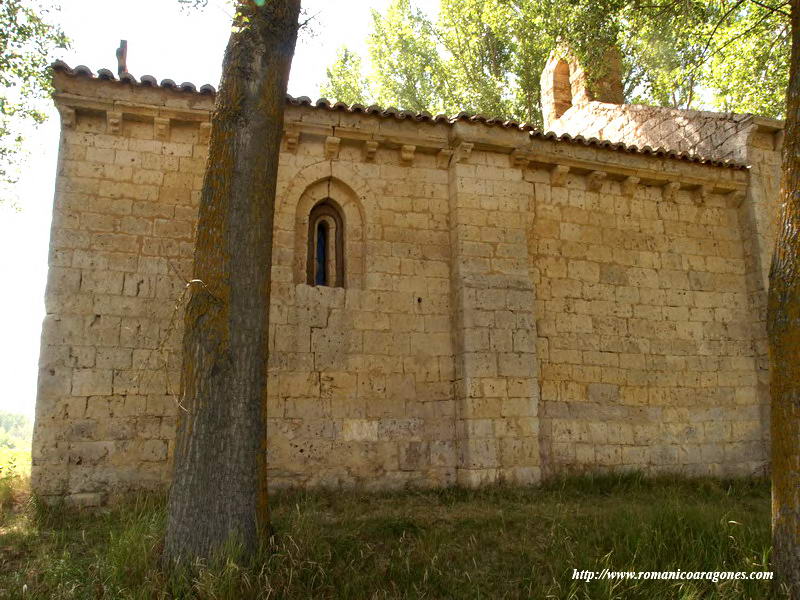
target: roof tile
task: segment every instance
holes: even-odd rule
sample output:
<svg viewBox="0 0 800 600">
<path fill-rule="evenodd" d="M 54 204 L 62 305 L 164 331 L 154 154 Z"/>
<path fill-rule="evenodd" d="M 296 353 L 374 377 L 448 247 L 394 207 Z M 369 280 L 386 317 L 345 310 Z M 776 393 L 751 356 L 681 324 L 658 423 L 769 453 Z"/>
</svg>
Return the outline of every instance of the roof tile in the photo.
<svg viewBox="0 0 800 600">
<path fill-rule="evenodd" d="M 389 107 L 384 109 L 377 105 L 365 106 L 357 103 L 350 105 L 343 102 L 332 103 L 327 98 L 321 98 L 314 102 L 308 96 L 293 97 L 287 94 L 287 103 L 294 106 L 311 106 L 325 110 L 375 115 L 383 118 L 408 119 L 418 122 L 440 123 L 453 124 L 460 121 L 482 124 L 486 126 L 520 130 L 528 132 L 531 138 L 578 144 L 643 155 L 666 157 L 700 164 L 746 170 L 747 166 L 727 160 L 719 160 L 685 152 L 677 152 L 661 147 L 654 149 L 649 146 L 638 147 L 620 142 L 615 143 L 593 137 L 587 139 L 581 135 L 573 136 L 566 133 L 559 135 L 551 131 L 543 132 L 530 124 L 463 111 L 452 117 L 442 114 L 434 116 L 427 112 L 416 112 Z M 178 85 L 172 79 L 164 79 L 160 83 L 151 75 L 143 75 L 138 82 L 134 76 L 125 72 L 119 79 L 120 83 L 149 87 L 159 87 L 185 93 L 196 93 L 213 95 L 217 92 L 213 85 L 205 84 L 198 89 L 192 82 L 184 82 Z M 74 77 L 83 76 L 100 80 L 117 81 L 112 72 L 107 69 L 100 69 L 96 76 L 86 65 L 80 65 L 74 68 L 59 60 L 52 64 L 53 69 Z"/>
</svg>

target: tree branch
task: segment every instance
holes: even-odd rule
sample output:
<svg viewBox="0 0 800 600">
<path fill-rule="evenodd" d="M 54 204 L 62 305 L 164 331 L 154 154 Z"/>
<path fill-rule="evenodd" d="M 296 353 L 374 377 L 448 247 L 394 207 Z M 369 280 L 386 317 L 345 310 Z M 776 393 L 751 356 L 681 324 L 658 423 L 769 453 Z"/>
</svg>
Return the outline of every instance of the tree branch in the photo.
<svg viewBox="0 0 800 600">
<path fill-rule="evenodd" d="M 786 2 L 782 3 L 777 7 L 772 7 L 763 3 L 758 0 L 748 0 L 761 7 L 774 13 L 780 14 L 790 19 L 790 14 L 786 12 L 778 9 L 789 4 Z"/>
</svg>

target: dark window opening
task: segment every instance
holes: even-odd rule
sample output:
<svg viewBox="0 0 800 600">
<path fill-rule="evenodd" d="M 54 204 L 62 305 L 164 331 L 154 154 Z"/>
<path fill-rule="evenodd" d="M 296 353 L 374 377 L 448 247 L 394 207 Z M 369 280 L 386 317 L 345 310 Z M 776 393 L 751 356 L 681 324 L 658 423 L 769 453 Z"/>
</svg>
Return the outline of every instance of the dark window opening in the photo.
<svg viewBox="0 0 800 600">
<path fill-rule="evenodd" d="M 344 253 L 344 222 L 338 205 L 332 199 L 326 199 L 314 206 L 309 216 L 307 268 L 307 284 L 318 286 L 344 287 L 345 258 Z"/>
<path fill-rule="evenodd" d="M 328 266 L 327 255 L 328 233 L 328 224 L 324 221 L 320 221 L 317 226 L 316 234 L 317 238 L 316 248 L 315 285 L 328 285 L 327 274 Z"/>
</svg>

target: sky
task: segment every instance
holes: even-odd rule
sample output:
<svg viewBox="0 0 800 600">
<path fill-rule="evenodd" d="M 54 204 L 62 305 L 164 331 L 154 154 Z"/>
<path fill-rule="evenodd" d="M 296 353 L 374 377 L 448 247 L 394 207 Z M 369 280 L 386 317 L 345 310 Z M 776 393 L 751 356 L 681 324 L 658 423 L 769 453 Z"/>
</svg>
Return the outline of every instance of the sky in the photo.
<svg viewBox="0 0 800 600">
<path fill-rule="evenodd" d="M 50 117 L 46 123 L 27 132 L 25 144 L 27 152 L 15 190 L 15 206 L 0 203 L 0 318 L 0 411 L 34 415 L 41 324 L 44 317 L 44 294 L 47 271 L 47 257 L 59 134 L 59 120 L 53 107 L 49 106 Z M 148 73 L 160 80 L 170 78 L 177 82 L 190 81 L 199 86 L 207 82 L 218 86 L 223 53 L 230 32 L 231 12 L 223 0 L 211 0 L 204 11 L 183 11 L 176 0 L 61 0 L 62 11 L 53 18 L 72 40 L 71 49 L 55 54 L 71 66 L 86 65 L 95 73 L 102 67 L 116 72 L 115 50 L 122 38 L 128 41 L 128 71 L 138 78 Z M 371 21 L 370 9 L 385 10 L 390 0 L 303 0 L 303 7 L 313 18 L 310 31 L 300 34 L 292 68 L 288 92 L 295 96 L 305 95 L 315 98 L 338 48 L 344 45 L 364 55 Z M 439 0 L 418 0 L 414 3 L 431 14 L 435 13 Z"/>
</svg>

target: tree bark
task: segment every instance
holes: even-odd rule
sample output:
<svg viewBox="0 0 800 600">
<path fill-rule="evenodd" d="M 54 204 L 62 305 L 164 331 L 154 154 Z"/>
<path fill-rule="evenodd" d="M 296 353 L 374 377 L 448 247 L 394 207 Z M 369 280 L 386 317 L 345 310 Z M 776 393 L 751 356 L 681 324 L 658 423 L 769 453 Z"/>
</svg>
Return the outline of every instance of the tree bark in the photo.
<svg viewBox="0 0 800 600">
<path fill-rule="evenodd" d="M 208 158 L 199 209 L 193 276 L 185 315 L 181 403 L 165 544 L 165 558 L 171 562 L 210 559 L 228 543 L 240 544 L 247 555 L 257 549 L 260 535 L 269 525 L 266 472 L 266 414 L 268 326 L 272 240 L 278 162 L 289 73 L 297 35 L 300 0 L 268 0 L 256 3 L 250 0 L 240 2 L 223 63 L 223 74 L 213 114 Z"/>
<path fill-rule="evenodd" d="M 792 44 L 790 75 L 787 98 L 782 170 L 782 210 L 770 275 L 767 319 L 771 362 L 771 431 L 773 550 L 772 560 L 777 582 L 789 588 L 791 598 L 800 600 L 800 235 L 800 120 L 800 0 L 791 0 Z"/>
</svg>

